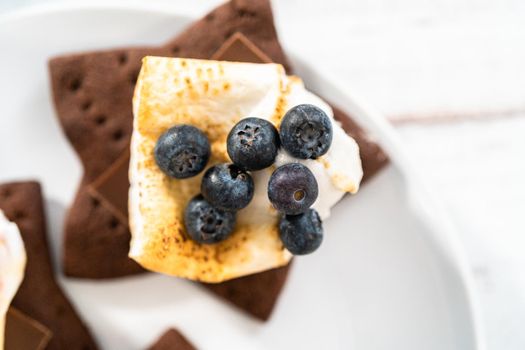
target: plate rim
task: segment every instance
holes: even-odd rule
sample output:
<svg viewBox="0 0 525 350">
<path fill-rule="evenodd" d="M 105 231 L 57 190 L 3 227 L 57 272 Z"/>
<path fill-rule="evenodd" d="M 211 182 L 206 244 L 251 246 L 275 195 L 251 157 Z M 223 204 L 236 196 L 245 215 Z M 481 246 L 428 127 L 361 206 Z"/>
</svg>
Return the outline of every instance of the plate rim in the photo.
<svg viewBox="0 0 525 350">
<path fill-rule="evenodd" d="M 415 202 L 423 196 L 427 205 L 432 208 L 432 212 L 417 210 L 427 223 L 431 221 L 433 227 L 437 227 L 429 237 L 434 245 L 442 260 L 448 263 L 454 272 L 456 272 L 466 298 L 466 305 L 471 321 L 473 344 L 477 350 L 486 350 L 485 335 L 481 313 L 481 309 L 473 278 L 463 246 L 457 234 L 456 227 L 449 218 L 447 211 L 424 181 L 405 150 L 399 135 L 385 117 L 353 89 L 350 84 L 342 82 L 333 72 L 323 67 L 313 67 L 305 60 L 296 55 L 292 50 L 285 50 L 293 62 L 298 62 L 304 69 L 322 77 L 323 83 L 328 85 L 342 99 L 352 105 L 352 115 L 362 124 L 377 137 L 376 141 L 384 148 L 390 159 L 390 164 L 400 172 L 405 181 L 410 200 Z M 182 2 L 169 3 L 165 2 L 122 2 L 117 0 L 95 1 L 82 0 L 77 2 L 55 2 L 40 4 L 35 4 L 12 10 L 0 14 L 0 29 L 8 23 L 20 20 L 26 20 L 34 16 L 41 16 L 86 10 L 120 10 L 164 15 L 168 14 L 191 19 L 198 15 L 199 11 L 189 6 L 182 6 Z M 286 41 L 282 44 L 286 48 Z"/>
</svg>

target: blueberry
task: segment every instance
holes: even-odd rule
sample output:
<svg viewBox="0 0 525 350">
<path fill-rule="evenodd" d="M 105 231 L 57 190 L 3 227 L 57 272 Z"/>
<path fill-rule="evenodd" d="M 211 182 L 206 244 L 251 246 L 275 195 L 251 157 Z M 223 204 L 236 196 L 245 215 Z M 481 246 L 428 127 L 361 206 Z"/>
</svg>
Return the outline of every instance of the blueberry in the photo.
<svg viewBox="0 0 525 350">
<path fill-rule="evenodd" d="M 313 209 L 310 209 L 301 215 L 286 215 L 282 217 L 279 223 L 280 237 L 286 249 L 295 255 L 303 255 L 311 253 L 317 249 L 321 245 L 323 238 L 323 231 L 322 222 L 317 211 Z"/>
<path fill-rule="evenodd" d="M 276 209 L 285 214 L 292 215 L 296 215 L 305 212 L 315 201 L 318 195 L 318 184 L 312 172 L 305 166 L 299 163 L 289 163 L 277 168 L 273 173 L 270 178 L 268 186 L 268 196 L 270 201 Z"/>
<path fill-rule="evenodd" d="M 251 117 L 243 119 L 234 126 L 230 132 L 227 139 L 227 151 L 233 162 L 238 166 L 246 170 L 261 170 L 273 164 L 277 154 L 280 144 L 279 135 L 277 130 L 272 123 L 266 120 L 258 118 Z"/>
<path fill-rule="evenodd" d="M 294 157 L 302 159 L 315 159 L 325 154 L 331 146 L 333 134 L 331 121 L 324 111 L 314 105 L 306 104 L 302 104 L 292 108 L 284 115 L 280 128 L 280 135 L 283 148 Z"/>
<path fill-rule="evenodd" d="M 225 211 L 214 207 L 204 199 L 202 195 L 198 195 L 190 201 L 185 211 L 185 226 L 188 234 L 195 242 L 206 244 L 210 244 L 219 242 L 227 238 L 233 230 L 235 223 L 235 212 Z"/>
<path fill-rule="evenodd" d="M 194 126 L 186 125 L 179 125 L 169 129 L 160 136 L 154 150 L 154 154 L 156 162 L 160 169 L 169 176 L 180 179 L 191 177 L 196 175 L 204 169 L 210 156 L 210 144 L 205 134 Z"/>
<path fill-rule="evenodd" d="M 249 174 L 242 170 L 234 164 L 217 164 L 206 171 L 203 177 L 201 185 L 201 192 L 205 199 L 215 207 L 225 210 L 239 210 L 247 206 L 253 197 L 254 191 L 254 183 L 252 178 Z"/>
</svg>

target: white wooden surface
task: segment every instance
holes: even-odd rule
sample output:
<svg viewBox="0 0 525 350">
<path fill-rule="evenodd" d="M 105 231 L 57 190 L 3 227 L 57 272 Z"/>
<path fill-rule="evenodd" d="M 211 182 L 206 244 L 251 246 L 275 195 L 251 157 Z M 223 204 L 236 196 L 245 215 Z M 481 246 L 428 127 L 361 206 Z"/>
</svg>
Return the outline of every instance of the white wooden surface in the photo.
<svg viewBox="0 0 525 350">
<path fill-rule="evenodd" d="M 375 0 L 371 1 L 353 0 L 274 0 L 278 29 L 285 45 L 304 57 L 334 71 L 353 89 L 381 110 L 396 126 L 420 172 L 450 210 L 451 215 L 457 224 L 477 280 L 486 322 L 488 349 L 521 350 L 525 348 L 525 333 L 521 328 L 525 323 L 525 138 L 525 0 Z M 154 0 L 171 7 L 190 6 L 197 16 L 222 1 L 216 0 Z M 49 3 L 53 0 L 0 0 L 0 12 L 31 4 Z"/>
</svg>

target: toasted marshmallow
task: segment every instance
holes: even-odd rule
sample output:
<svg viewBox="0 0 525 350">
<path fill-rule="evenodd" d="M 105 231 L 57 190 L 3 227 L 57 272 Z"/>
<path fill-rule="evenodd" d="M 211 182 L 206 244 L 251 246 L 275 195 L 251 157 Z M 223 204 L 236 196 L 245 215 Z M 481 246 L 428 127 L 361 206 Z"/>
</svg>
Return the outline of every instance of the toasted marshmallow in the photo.
<svg viewBox="0 0 525 350">
<path fill-rule="evenodd" d="M 5 319 L 9 306 L 19 287 L 23 279 L 26 262 L 26 255 L 23 242 L 21 238 L 19 230 L 15 223 L 10 222 L 0 209 L 0 349 L 3 349 L 4 339 Z"/>
<path fill-rule="evenodd" d="M 200 192 L 201 175 L 183 180 L 169 178 L 157 167 L 152 153 L 160 134 L 176 124 L 191 124 L 201 129 L 209 138 L 212 151 L 209 166 L 221 162 L 230 162 L 226 149 L 226 138 L 232 127 L 242 118 L 257 117 L 269 120 L 278 128 L 287 109 L 303 103 L 311 103 L 323 109 L 332 120 L 334 136 L 332 145 L 328 153 L 316 160 L 298 160 L 280 149 L 275 166 L 293 162 L 301 162 L 313 171 L 319 185 L 319 196 L 313 207 L 325 218 L 329 217 L 330 209 L 346 192 L 357 193 L 362 176 L 362 170 L 358 146 L 352 138 L 346 135 L 338 123 L 333 120 L 333 111 L 324 101 L 307 91 L 299 78 L 286 76 L 283 67 L 277 64 L 258 64 L 155 57 L 144 57 L 133 100 L 134 124 L 131 147 L 129 213 L 132 236 L 130 256 L 147 269 L 171 275 L 207 282 L 218 282 L 286 265 L 292 256 L 283 246 L 279 238 L 277 225 L 278 215 L 267 198 L 267 184 L 274 167 L 254 172 L 255 193 L 252 202 L 237 214 L 237 224 L 231 237 L 215 245 L 201 245 L 187 238 L 184 226 L 184 211 L 189 200 Z"/>
</svg>

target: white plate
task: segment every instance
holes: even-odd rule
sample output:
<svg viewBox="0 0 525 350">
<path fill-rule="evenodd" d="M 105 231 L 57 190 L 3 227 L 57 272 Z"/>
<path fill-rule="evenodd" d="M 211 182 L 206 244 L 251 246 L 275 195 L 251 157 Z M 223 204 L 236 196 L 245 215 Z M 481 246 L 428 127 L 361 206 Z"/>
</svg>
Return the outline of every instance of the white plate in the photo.
<svg viewBox="0 0 525 350">
<path fill-rule="evenodd" d="M 372 130 L 391 157 L 392 164 L 365 187 L 357 197 L 344 199 L 325 223 L 327 237 L 319 253 L 297 260 L 271 320 L 265 324 L 254 320 L 190 282 L 153 274 L 104 282 L 82 281 L 59 278 L 104 349 L 142 349 L 170 326 L 177 326 L 199 347 L 205 349 L 404 349 L 481 349 L 482 344 L 472 285 L 465 260 L 447 218 L 422 187 L 399 147 L 396 136 L 386 122 L 370 108 L 366 108 L 347 92 L 348 88 L 302 60 L 293 59 L 297 71 L 311 88 L 327 96 Z M 81 174 L 79 162 L 61 132 L 52 107 L 46 62 L 49 57 L 65 52 L 141 44 L 159 44 L 174 35 L 190 20 L 179 11 L 100 4 L 69 7 L 50 7 L 20 12 L 0 18 L 0 93 L 2 106 L 0 116 L 0 181 L 34 177 L 42 182 L 47 197 L 51 236 L 56 260 L 60 249 L 60 231 L 65 209 L 71 201 Z"/>
</svg>

